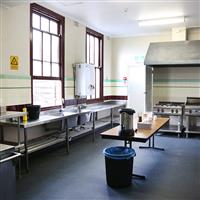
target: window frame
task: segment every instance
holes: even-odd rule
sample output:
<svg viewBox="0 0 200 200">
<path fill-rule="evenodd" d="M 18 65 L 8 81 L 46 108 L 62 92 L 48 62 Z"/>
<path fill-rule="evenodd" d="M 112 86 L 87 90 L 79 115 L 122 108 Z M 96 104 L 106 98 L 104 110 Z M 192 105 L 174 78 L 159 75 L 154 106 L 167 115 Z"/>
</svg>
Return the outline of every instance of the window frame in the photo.
<svg viewBox="0 0 200 200">
<path fill-rule="evenodd" d="M 99 56 L 98 55 L 99 59 L 98 61 L 99 63 L 99 67 L 95 67 L 100 69 L 100 91 L 99 98 L 87 99 L 87 102 L 90 103 L 96 102 L 103 101 L 104 98 L 103 93 L 103 81 L 104 63 L 104 53 L 103 55 L 104 49 L 104 35 L 91 29 L 87 27 L 86 28 L 86 37 L 85 50 L 86 54 L 85 59 L 87 64 L 87 53 L 88 55 L 87 48 L 87 35 L 90 35 L 94 37 L 98 38 L 99 44 L 99 48 L 98 52 Z M 95 85 L 96 83 L 96 71 L 95 73 Z M 96 88 L 95 90 L 95 97 L 96 95 Z M 94 54 L 95 56 L 95 52 L 94 50 Z M 90 63 L 88 64 L 92 64 L 94 63 Z M 95 61 L 95 58 L 94 59 Z"/>
<path fill-rule="evenodd" d="M 33 105 L 33 80 L 60 80 L 61 82 L 61 95 L 63 99 L 65 95 L 64 92 L 64 59 L 65 51 L 64 53 L 65 47 L 64 49 L 65 35 L 65 18 L 62 16 L 50 10 L 35 3 L 31 3 L 30 6 L 30 66 L 31 86 L 31 102 Z M 59 61 L 60 67 L 59 65 L 60 72 L 59 77 L 43 76 L 34 76 L 33 73 L 33 30 L 37 30 L 37 28 L 33 28 L 32 23 L 32 16 L 34 13 L 47 18 L 50 20 L 58 22 L 58 34 L 60 38 L 59 47 Z M 57 106 L 45 107 L 42 108 L 42 110 L 46 110 L 60 107 L 58 104 Z M 42 32 L 40 28 L 39 30 Z M 52 63 L 51 59 L 50 62 L 51 63 Z"/>
</svg>

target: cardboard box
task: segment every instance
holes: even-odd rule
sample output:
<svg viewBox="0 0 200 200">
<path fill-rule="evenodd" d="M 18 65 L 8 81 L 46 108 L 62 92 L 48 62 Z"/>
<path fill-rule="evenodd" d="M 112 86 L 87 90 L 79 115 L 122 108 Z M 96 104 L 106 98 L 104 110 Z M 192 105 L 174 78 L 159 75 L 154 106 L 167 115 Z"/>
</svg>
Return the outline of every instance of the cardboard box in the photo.
<svg viewBox="0 0 200 200">
<path fill-rule="evenodd" d="M 152 125 L 152 122 L 150 121 L 146 121 L 148 122 L 138 122 L 137 125 L 138 129 L 151 129 Z"/>
</svg>

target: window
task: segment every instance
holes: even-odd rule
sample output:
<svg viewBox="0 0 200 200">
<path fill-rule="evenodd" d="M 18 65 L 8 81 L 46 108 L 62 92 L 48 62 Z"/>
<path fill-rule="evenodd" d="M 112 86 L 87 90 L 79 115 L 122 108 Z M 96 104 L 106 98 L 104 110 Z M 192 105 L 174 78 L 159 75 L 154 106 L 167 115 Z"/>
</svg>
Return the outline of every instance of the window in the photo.
<svg viewBox="0 0 200 200">
<path fill-rule="evenodd" d="M 88 28 L 86 30 L 86 61 L 87 63 L 95 65 L 95 94 L 91 96 L 88 96 L 87 99 L 96 99 L 103 100 L 103 35 L 99 33 Z"/>
<path fill-rule="evenodd" d="M 64 95 L 64 17 L 61 16 L 47 9 L 36 4 L 31 4 L 31 41 L 31 66 L 32 88 L 32 103 L 41 105 L 42 108 L 53 107 L 61 105 L 61 100 Z"/>
</svg>

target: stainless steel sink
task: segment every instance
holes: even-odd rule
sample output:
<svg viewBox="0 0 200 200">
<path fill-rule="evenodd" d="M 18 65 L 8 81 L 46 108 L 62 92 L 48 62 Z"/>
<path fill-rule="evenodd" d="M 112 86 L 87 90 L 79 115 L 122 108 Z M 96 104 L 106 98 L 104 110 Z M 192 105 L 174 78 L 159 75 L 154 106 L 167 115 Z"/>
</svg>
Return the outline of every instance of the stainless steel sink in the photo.
<svg viewBox="0 0 200 200">
<path fill-rule="evenodd" d="M 90 110 L 101 109 L 105 107 L 105 106 L 101 104 L 102 105 L 94 105 L 88 106 L 89 111 Z"/>
</svg>

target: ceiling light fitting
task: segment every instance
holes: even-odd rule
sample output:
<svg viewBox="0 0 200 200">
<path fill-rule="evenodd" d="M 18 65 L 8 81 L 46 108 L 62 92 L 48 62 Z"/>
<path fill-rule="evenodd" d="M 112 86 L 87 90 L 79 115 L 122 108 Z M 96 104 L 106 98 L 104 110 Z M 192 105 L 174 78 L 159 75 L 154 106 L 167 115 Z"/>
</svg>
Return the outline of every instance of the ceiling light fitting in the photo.
<svg viewBox="0 0 200 200">
<path fill-rule="evenodd" d="M 185 21 L 185 17 L 172 17 L 168 18 L 159 18 L 155 19 L 141 20 L 138 21 L 139 26 L 148 26 L 163 25 L 171 24 L 184 23 Z"/>
</svg>

